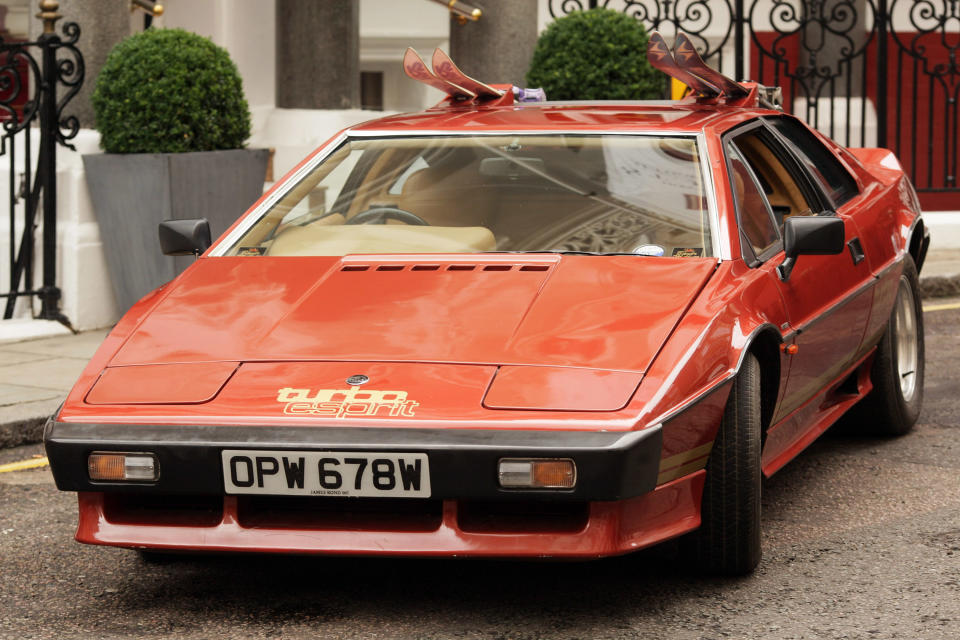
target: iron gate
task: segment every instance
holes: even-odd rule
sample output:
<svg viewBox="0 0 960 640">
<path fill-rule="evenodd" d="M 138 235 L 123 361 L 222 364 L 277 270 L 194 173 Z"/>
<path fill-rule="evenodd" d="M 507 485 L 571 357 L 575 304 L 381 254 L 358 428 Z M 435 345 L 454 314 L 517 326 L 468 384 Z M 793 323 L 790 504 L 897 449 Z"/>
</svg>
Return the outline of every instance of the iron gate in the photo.
<svg viewBox="0 0 960 640">
<path fill-rule="evenodd" d="M 0 156 L 7 155 L 9 171 L 9 292 L 0 294 L 5 299 L 4 320 L 13 317 L 17 300 L 22 297 L 40 300 L 40 310 L 36 317 L 60 322 L 72 329 L 68 320 L 60 309 L 61 292 L 56 283 L 57 229 L 56 156 L 57 144 L 74 149 L 69 142 L 79 132 L 79 122 L 75 116 L 63 117 L 64 107 L 79 91 L 84 79 L 83 57 L 76 46 L 81 30 L 75 22 L 63 24 L 62 36 L 55 32 L 55 23 L 61 16 L 57 13 L 58 3 L 52 0 L 40 2 L 43 32 L 35 42 L 0 41 Z M 34 284 L 35 231 L 42 220 L 42 285 L 37 289 Z M 33 149 L 35 136 L 39 138 L 35 159 Z M 58 87 L 65 89 L 58 100 Z"/>
<path fill-rule="evenodd" d="M 549 13 L 555 17 L 578 10 L 601 7 L 620 10 L 670 38 L 678 29 L 691 36 L 706 61 L 738 79 L 750 79 L 784 88 L 784 107 L 847 146 L 879 146 L 894 149 L 913 181 L 926 209 L 960 209 L 960 186 L 957 181 L 958 159 L 958 103 L 960 92 L 960 0 L 549 0 Z"/>
</svg>

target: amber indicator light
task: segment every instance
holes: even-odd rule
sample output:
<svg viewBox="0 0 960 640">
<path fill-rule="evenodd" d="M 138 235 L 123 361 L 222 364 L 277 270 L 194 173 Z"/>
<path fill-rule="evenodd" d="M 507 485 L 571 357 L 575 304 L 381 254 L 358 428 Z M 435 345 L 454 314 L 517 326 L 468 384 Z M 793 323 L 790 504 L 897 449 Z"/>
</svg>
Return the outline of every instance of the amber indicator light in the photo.
<svg viewBox="0 0 960 640">
<path fill-rule="evenodd" d="M 574 487 L 576 483 L 576 465 L 572 459 L 500 459 L 498 469 L 498 474 L 501 487 L 519 489 L 525 488 L 538 489 L 569 489 Z"/>
<path fill-rule="evenodd" d="M 88 458 L 88 474 L 91 481 L 112 481 L 121 482 L 128 481 L 141 482 L 158 480 L 158 467 L 155 455 L 148 453 L 120 453 L 94 452 Z"/>
</svg>

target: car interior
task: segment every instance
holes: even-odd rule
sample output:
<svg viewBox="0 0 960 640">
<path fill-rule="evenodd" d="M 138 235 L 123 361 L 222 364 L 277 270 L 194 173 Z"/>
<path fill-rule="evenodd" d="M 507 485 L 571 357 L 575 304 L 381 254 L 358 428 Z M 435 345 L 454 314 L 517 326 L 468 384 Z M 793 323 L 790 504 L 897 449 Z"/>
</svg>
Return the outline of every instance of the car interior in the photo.
<svg viewBox="0 0 960 640">
<path fill-rule="evenodd" d="M 771 149 L 763 142 L 758 133 L 754 131 L 735 138 L 735 143 L 753 170 L 769 203 L 777 225 L 782 230 L 784 219 L 794 215 L 812 215 L 813 211 L 802 191 L 788 170 Z"/>
</svg>

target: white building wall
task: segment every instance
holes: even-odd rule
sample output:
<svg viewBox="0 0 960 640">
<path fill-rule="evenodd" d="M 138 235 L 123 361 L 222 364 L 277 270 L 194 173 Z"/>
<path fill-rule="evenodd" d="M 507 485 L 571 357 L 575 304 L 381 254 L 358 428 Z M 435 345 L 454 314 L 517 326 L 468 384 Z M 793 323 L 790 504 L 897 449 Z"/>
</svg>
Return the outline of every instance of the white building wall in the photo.
<svg viewBox="0 0 960 640">
<path fill-rule="evenodd" d="M 360 65 L 361 71 L 377 71 L 383 74 L 384 108 L 395 111 L 416 111 L 438 102 L 446 97 L 443 93 L 420 83 L 411 81 L 402 73 L 400 63 L 403 53 L 408 46 L 416 49 L 423 55 L 429 55 L 437 46 L 449 51 L 449 13 L 445 7 L 426 0 L 360 0 Z"/>
</svg>

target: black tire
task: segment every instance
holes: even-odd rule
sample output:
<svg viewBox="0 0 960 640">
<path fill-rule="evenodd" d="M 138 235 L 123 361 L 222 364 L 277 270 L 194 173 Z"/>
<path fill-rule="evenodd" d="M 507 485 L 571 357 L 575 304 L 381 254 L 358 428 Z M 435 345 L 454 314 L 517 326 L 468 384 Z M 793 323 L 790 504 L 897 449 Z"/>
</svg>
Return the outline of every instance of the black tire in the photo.
<svg viewBox="0 0 960 640">
<path fill-rule="evenodd" d="M 753 353 L 748 353 L 745 357 L 740 371 L 734 381 L 719 430 L 709 457 L 701 511 L 702 520 L 700 529 L 693 535 L 693 545 L 699 568 L 707 572 L 729 575 L 742 575 L 752 572 L 761 560 L 760 518 L 761 514 L 761 378 L 759 363 Z"/>
<path fill-rule="evenodd" d="M 874 388 L 852 411 L 847 421 L 856 432 L 865 435 L 890 437 L 904 435 L 912 429 L 918 419 L 922 405 L 924 374 L 924 340 L 922 307 L 919 295 L 919 280 L 916 267 L 911 257 L 907 255 L 904 260 L 904 268 L 900 280 L 897 296 L 884 335 L 879 344 L 871 370 L 871 378 Z M 903 344 L 910 334 L 914 335 L 916 354 L 915 364 L 903 363 L 908 374 L 901 370 L 901 355 L 911 347 Z M 912 376 L 912 386 L 906 383 L 906 375 Z M 904 327 L 905 322 L 913 323 Z M 912 313 L 912 318 L 904 318 Z"/>
</svg>

